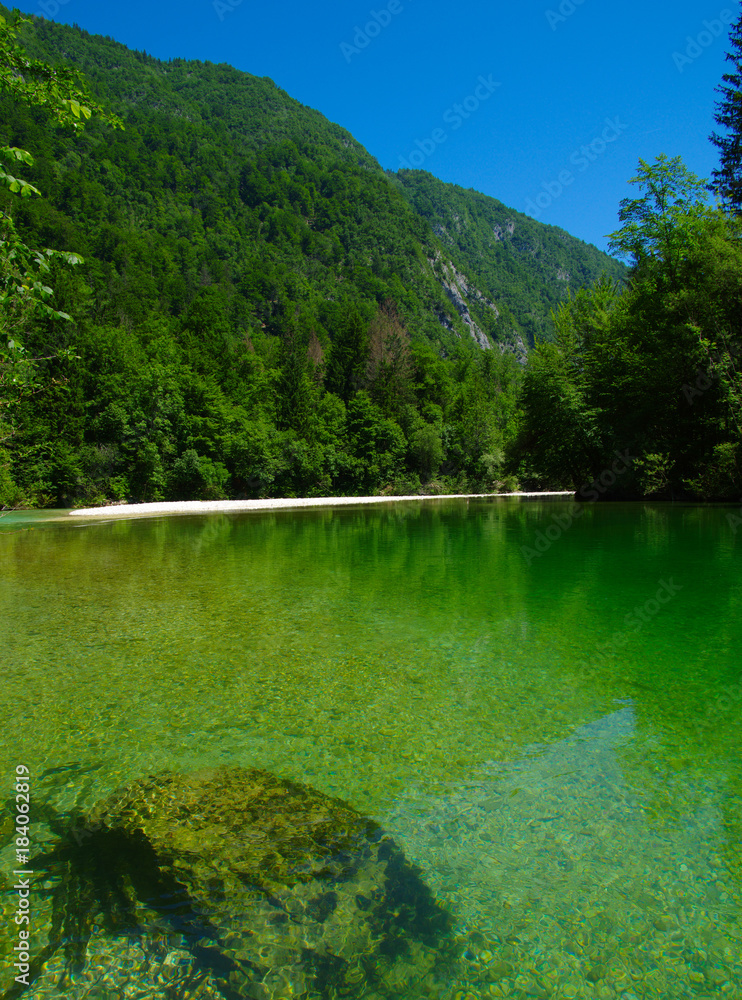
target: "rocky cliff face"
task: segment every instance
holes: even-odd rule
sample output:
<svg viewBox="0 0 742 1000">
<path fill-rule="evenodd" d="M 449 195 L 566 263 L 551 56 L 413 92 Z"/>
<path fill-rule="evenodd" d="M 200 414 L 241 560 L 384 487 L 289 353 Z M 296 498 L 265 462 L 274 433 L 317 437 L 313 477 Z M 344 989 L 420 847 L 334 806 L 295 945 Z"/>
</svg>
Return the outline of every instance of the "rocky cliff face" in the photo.
<svg viewBox="0 0 742 1000">
<path fill-rule="evenodd" d="M 594 247 L 553 226 L 547 226 L 481 193 L 445 183 L 425 172 L 404 170 L 392 176 L 414 209 L 428 221 L 454 271 L 466 276 L 468 291 L 451 270 L 443 280 L 446 294 L 456 306 L 463 321 L 466 315 L 457 299 L 467 305 L 472 323 L 467 325 L 473 337 L 482 344 L 475 327 L 487 324 L 478 305 L 496 304 L 498 321 L 495 339 L 503 348 L 520 354 L 538 339 L 548 338 L 552 332 L 551 311 L 580 288 L 590 286 L 604 273 L 620 283 L 627 272 L 623 265 Z"/>
<path fill-rule="evenodd" d="M 473 288 L 462 273 L 458 271 L 452 261 L 442 262 L 442 275 L 440 279 L 441 285 L 450 301 L 454 306 L 461 320 L 468 330 L 471 336 L 483 350 L 492 349 L 492 344 L 487 336 L 471 315 L 469 303 L 472 299 L 482 303 L 494 313 L 495 318 L 499 317 L 499 313 L 495 305 L 487 300 L 478 289 Z"/>
<path fill-rule="evenodd" d="M 437 258 L 430 261 L 436 272 L 442 288 L 455 309 L 462 323 L 478 346 L 484 350 L 496 348 L 502 351 L 512 351 L 522 362 L 527 357 L 528 348 L 517 331 L 513 330 L 510 339 L 506 341 L 489 337 L 472 314 L 472 309 L 481 315 L 484 310 L 496 320 L 500 318 L 501 313 L 497 305 L 493 302 L 465 275 L 456 266 L 452 261 L 439 254 Z M 448 330 L 453 331 L 453 327 L 448 317 L 441 315 L 439 320 Z"/>
</svg>

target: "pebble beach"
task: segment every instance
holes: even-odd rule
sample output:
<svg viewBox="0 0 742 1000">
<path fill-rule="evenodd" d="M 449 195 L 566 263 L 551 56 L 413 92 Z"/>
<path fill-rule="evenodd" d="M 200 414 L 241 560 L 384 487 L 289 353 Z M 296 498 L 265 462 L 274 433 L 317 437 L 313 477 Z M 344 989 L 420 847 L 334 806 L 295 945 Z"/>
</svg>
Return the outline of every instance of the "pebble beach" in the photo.
<svg viewBox="0 0 742 1000">
<path fill-rule="evenodd" d="M 513 493 L 433 495 L 429 496 L 414 495 L 400 496 L 363 496 L 311 498 L 290 498 L 247 500 L 194 501 L 162 502 L 135 504 L 123 504 L 91 508 L 71 510 L 69 514 L 76 517 L 128 517 L 164 514 L 191 514 L 232 511 L 253 511 L 332 506 L 377 504 L 403 502 L 472 499 L 488 499 L 504 497 L 533 498 L 537 497 L 557 499 L 574 495 L 572 490 L 555 492 L 521 492 Z"/>
</svg>

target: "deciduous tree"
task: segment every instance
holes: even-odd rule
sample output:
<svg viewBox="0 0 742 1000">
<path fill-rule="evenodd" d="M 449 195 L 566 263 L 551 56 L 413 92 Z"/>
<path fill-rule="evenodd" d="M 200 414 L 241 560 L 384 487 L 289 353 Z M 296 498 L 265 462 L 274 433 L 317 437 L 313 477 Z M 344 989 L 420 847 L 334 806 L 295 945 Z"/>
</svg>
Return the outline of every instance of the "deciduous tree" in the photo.
<svg viewBox="0 0 742 1000">
<path fill-rule="evenodd" d="M 638 186 L 642 194 L 636 199 L 623 199 L 620 204 L 619 217 L 623 227 L 610 235 L 609 249 L 630 260 L 635 269 L 658 264 L 662 278 L 672 286 L 677 286 L 680 264 L 691 243 L 695 242 L 713 210 L 708 206 L 707 183 L 688 170 L 679 157 L 669 158 L 663 153 L 653 165 L 640 159 L 638 174 L 628 182 Z"/>
<path fill-rule="evenodd" d="M 30 357 L 23 344 L 23 336 L 29 322 L 35 317 L 69 320 L 68 314 L 54 308 L 51 302 L 53 291 L 47 282 L 51 261 L 57 259 L 71 265 L 81 263 L 81 257 L 75 253 L 28 247 L 17 232 L 9 207 L 0 207 L 0 407 L 0 420 L 20 394 L 37 390 L 37 363 L 46 359 Z M 68 67 L 54 67 L 27 56 L 18 38 L 19 28 L 29 21 L 18 18 L 12 23 L 0 14 L 0 89 L 28 105 L 47 110 L 55 123 L 79 131 L 95 111 L 112 125 L 119 126 L 121 122 L 88 99 L 80 75 Z M 0 146 L 0 187 L 16 197 L 25 198 L 41 194 L 35 186 L 17 175 L 17 169 L 33 166 L 33 156 L 28 152 L 15 146 Z M 10 425 L 5 424 L 5 431 L 0 430 L 0 441 L 11 433 Z"/>
</svg>

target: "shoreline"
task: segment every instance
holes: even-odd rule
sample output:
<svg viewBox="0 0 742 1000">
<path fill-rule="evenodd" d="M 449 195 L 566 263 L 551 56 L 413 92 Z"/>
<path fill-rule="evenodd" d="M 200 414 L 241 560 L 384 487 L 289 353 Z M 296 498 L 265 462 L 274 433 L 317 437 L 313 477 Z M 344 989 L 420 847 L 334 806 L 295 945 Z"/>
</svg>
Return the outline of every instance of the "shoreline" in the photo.
<svg viewBox="0 0 742 1000">
<path fill-rule="evenodd" d="M 193 514 L 224 511 L 261 511 L 277 509 L 291 509 L 420 501 L 506 498 L 510 497 L 517 498 L 560 498 L 574 495 L 574 491 L 548 491 L 544 492 L 527 492 L 480 494 L 456 494 L 423 496 L 419 495 L 399 496 L 295 498 L 244 500 L 156 502 L 137 504 L 122 504 L 68 511 L 68 517 L 140 517 L 161 514 Z"/>
</svg>

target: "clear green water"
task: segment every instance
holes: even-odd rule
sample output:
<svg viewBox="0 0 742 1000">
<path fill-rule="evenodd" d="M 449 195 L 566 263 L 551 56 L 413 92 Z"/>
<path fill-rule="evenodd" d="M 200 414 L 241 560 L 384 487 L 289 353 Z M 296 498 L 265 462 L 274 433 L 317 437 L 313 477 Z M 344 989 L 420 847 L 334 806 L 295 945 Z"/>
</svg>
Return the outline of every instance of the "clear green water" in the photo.
<svg viewBox="0 0 742 1000">
<path fill-rule="evenodd" d="M 97 522 L 45 522 L 26 517 L 0 519 L 0 646 L 2 650 L 0 790 L 8 798 L 17 763 L 32 769 L 34 801 L 83 810 L 127 781 L 165 768 L 183 771 L 224 764 L 263 768 L 341 798 L 387 827 L 454 918 L 467 948 L 461 972 L 445 997 L 742 998 L 742 531 L 735 536 L 726 509 L 654 505 L 594 505 L 530 565 L 521 553 L 566 505 L 512 501 L 448 502 Z M 0 854 L 4 882 L 0 992 L 12 983 L 14 855 L 8 846 Z M 117 976 L 108 958 L 106 977 L 113 993 L 67 984 L 62 993 L 71 997 L 137 996 L 135 963 L 128 970 L 129 993 L 114 992 Z M 34 942 L 41 948 L 48 937 L 49 905 L 39 898 L 33 914 Z M 52 995 L 52 969 L 32 995 Z M 32 835 L 42 843 L 50 832 L 38 821 Z"/>
</svg>

